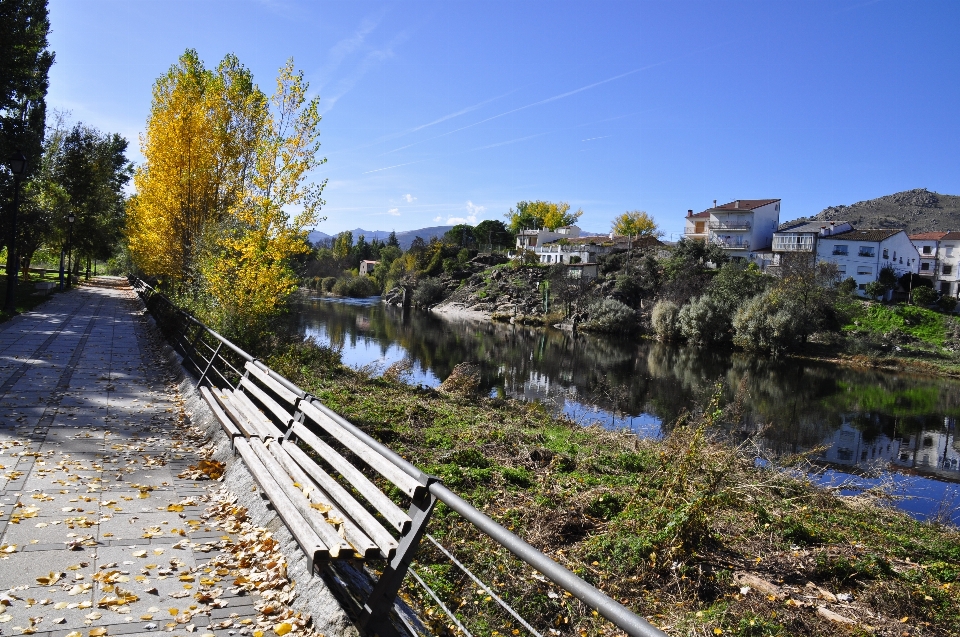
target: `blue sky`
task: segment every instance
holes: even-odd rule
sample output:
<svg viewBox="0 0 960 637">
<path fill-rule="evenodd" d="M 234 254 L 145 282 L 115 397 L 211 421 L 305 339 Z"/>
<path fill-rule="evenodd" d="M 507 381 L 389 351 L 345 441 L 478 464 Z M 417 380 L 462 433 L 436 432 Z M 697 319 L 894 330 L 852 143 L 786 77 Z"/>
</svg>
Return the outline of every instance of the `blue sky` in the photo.
<svg viewBox="0 0 960 637">
<path fill-rule="evenodd" d="M 522 198 L 564 201 L 583 210 L 582 228 L 608 232 L 612 218 L 625 210 L 646 209 L 668 235 L 681 232 L 686 209 L 703 210 L 716 199 L 782 198 L 782 222 L 823 209 L 916 187 L 960 195 L 960 2 L 878 0 L 651 2 L 461 2 L 171 1 L 51 0 L 51 48 L 57 53 L 47 104 L 70 111 L 73 118 L 128 137 L 135 161 L 154 83 L 187 47 L 196 48 L 210 67 L 230 51 L 252 70 L 258 83 L 269 93 L 278 68 L 292 55 L 321 99 L 323 153 L 329 160 L 316 177 L 329 179 L 321 230 L 330 233 L 357 227 L 404 230 L 426 226 L 500 217 Z"/>
</svg>

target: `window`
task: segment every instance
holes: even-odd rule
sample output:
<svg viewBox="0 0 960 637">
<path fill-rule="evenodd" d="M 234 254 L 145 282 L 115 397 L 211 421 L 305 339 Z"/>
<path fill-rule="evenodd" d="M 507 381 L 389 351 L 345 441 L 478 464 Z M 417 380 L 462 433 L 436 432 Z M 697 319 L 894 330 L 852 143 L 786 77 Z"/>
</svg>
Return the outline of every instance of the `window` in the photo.
<svg viewBox="0 0 960 637">
<path fill-rule="evenodd" d="M 865 290 L 866 286 L 866 284 L 859 284 L 858 288 L 860 289 L 858 290 Z"/>
<path fill-rule="evenodd" d="M 858 256 L 865 257 L 871 257 L 875 256 L 875 248 L 871 246 L 861 246 L 858 251 Z"/>
<path fill-rule="evenodd" d="M 845 274 L 846 272 L 846 265 L 839 265 L 838 264 L 837 269 L 838 274 Z"/>
<path fill-rule="evenodd" d="M 942 274 L 945 275 L 952 275 L 952 265 L 944 264 L 942 268 Z"/>
<path fill-rule="evenodd" d="M 955 245 L 947 245 L 945 246 L 946 250 L 946 256 L 953 256 L 954 246 Z"/>
<path fill-rule="evenodd" d="M 848 249 L 847 245 L 839 244 L 834 246 L 833 255 L 844 255 L 844 256 L 848 254 Z"/>
<path fill-rule="evenodd" d="M 883 251 L 882 255 L 884 259 L 888 259 L 889 258 L 889 254 L 888 249 L 883 249 Z M 895 255 L 894 258 L 896 258 Z"/>
<path fill-rule="evenodd" d="M 857 274 L 860 275 L 872 275 L 872 268 L 867 266 L 858 266 L 857 270 Z"/>
<path fill-rule="evenodd" d="M 922 247 L 922 253 L 926 255 L 927 255 L 931 254 L 932 250 L 930 245 L 926 245 Z"/>
<path fill-rule="evenodd" d="M 928 262 L 922 262 L 920 266 L 921 271 L 929 271 L 930 269 L 930 263 Z"/>
<path fill-rule="evenodd" d="M 705 231 L 705 222 L 701 221 L 697 222 L 695 222 L 695 234 L 703 234 Z"/>
</svg>

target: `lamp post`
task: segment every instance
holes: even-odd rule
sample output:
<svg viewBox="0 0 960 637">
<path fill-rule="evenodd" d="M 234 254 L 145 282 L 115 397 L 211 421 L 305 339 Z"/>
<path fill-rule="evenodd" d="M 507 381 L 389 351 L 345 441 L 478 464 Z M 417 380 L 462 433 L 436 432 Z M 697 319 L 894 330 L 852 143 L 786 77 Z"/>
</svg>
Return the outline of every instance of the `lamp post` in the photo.
<svg viewBox="0 0 960 637">
<path fill-rule="evenodd" d="M 67 216 L 69 230 L 68 235 L 68 260 L 67 283 L 68 288 L 72 285 L 72 230 L 75 219 L 75 215 L 71 213 Z"/>
<path fill-rule="evenodd" d="M 6 268 L 7 272 L 7 285 L 4 309 L 11 313 L 16 312 L 16 292 L 18 261 L 16 249 L 17 231 L 17 218 L 19 206 L 20 185 L 27 163 L 25 156 L 18 150 L 9 158 L 9 166 L 15 180 L 14 201 L 11 217 L 8 244 L 8 255 Z"/>
</svg>

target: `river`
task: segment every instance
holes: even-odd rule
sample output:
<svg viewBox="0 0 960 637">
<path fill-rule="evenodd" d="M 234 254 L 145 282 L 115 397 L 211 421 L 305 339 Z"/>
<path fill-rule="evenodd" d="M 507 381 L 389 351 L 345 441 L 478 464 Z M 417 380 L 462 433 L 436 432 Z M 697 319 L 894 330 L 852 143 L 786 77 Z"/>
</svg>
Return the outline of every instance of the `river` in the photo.
<svg viewBox="0 0 960 637">
<path fill-rule="evenodd" d="M 294 327 L 306 337 L 341 348 L 344 363 L 377 373 L 403 358 L 413 361 L 412 382 L 436 387 L 460 362 L 469 361 L 480 366 L 484 390 L 499 395 L 538 401 L 586 425 L 597 421 L 607 427 L 627 428 L 646 438 L 660 436 L 683 414 L 707 402 L 720 386 L 723 404 L 728 405 L 727 427 L 733 439 L 756 439 L 763 456 L 773 459 L 803 452 L 827 470 L 814 474 L 814 479 L 849 495 L 880 484 L 900 498 L 895 505 L 921 519 L 936 517 L 960 524 L 960 443 L 955 436 L 960 407 L 960 381 L 911 374 L 864 370 L 813 361 L 767 359 L 739 353 L 713 352 L 646 341 L 642 342 L 549 329 L 440 318 L 429 313 L 389 307 L 374 298 L 357 300 L 303 298 L 293 316 Z"/>
</svg>

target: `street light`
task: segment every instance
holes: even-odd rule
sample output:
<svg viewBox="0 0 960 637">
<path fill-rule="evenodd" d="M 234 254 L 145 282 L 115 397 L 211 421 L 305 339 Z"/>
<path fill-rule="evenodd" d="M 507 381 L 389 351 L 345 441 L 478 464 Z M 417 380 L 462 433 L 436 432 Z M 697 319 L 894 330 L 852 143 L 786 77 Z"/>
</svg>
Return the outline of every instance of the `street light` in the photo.
<svg viewBox="0 0 960 637">
<path fill-rule="evenodd" d="M 67 282 L 68 288 L 72 283 L 72 230 L 75 219 L 75 215 L 71 213 L 67 216 L 69 230 L 68 239 L 68 263 Z"/>
<path fill-rule="evenodd" d="M 12 314 L 16 311 L 16 292 L 18 261 L 16 251 L 17 227 L 17 219 L 19 204 L 20 184 L 27 165 L 27 158 L 18 150 L 9 159 L 9 166 L 15 181 L 14 202 L 11 217 L 8 245 L 7 272 L 7 285 L 4 309 Z"/>
</svg>

